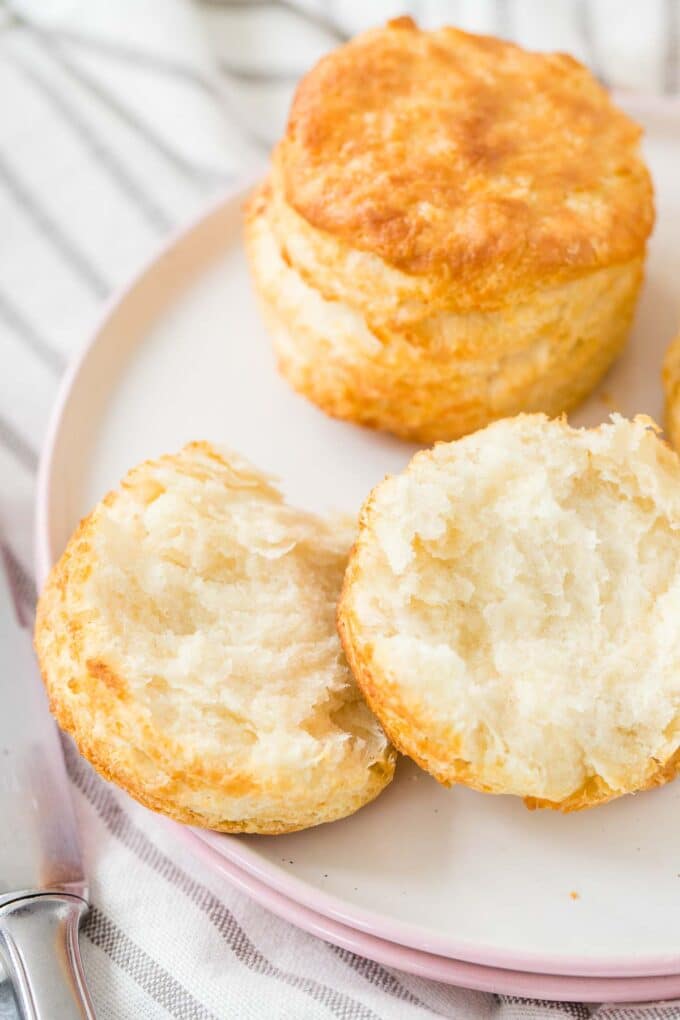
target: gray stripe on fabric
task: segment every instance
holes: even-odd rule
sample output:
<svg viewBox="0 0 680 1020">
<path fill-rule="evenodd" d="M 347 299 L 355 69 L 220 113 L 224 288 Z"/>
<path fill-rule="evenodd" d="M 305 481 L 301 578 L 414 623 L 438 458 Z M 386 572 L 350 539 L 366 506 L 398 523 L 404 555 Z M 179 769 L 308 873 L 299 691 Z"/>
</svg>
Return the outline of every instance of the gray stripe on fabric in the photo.
<svg viewBox="0 0 680 1020">
<path fill-rule="evenodd" d="M 0 416 L 0 444 L 5 447 L 28 472 L 35 473 L 38 465 L 38 454 L 32 447 L 13 427 L 4 417 Z"/>
<path fill-rule="evenodd" d="M 349 33 L 345 32 L 332 16 L 328 16 L 321 12 L 305 8 L 304 10 L 296 5 L 292 0 L 279 0 L 279 5 L 308 23 L 321 29 L 338 42 L 341 43 L 348 41 L 350 37 Z"/>
<path fill-rule="evenodd" d="M 574 1020 L 588 1020 L 591 1016 L 591 1009 L 585 1003 L 571 1002 L 560 1002 L 536 999 L 527 999 L 515 996 L 497 994 L 496 998 L 504 1008 L 503 1018 L 509 1020 L 515 1017 L 530 1020 L 539 1020 L 552 1014 L 574 1018 Z M 508 1012 L 507 1007 L 517 1007 L 517 1012 Z M 534 1012 L 538 1010 L 542 1012 Z"/>
<path fill-rule="evenodd" d="M 509 0 L 495 0 L 494 11 L 496 26 L 495 32 L 504 39 L 512 39 L 512 21 Z"/>
<path fill-rule="evenodd" d="M 90 262 L 87 257 L 62 230 L 25 186 L 19 177 L 10 166 L 5 156 L 0 155 L 0 181 L 16 203 L 39 231 L 52 245 L 70 267 L 98 298 L 102 299 L 110 293 L 110 286 Z"/>
<path fill-rule="evenodd" d="M 459 0 L 449 0 L 446 12 L 446 24 L 451 25 L 457 25 L 459 18 Z M 420 25 L 423 17 L 423 0 L 412 0 L 407 13 Z"/>
<path fill-rule="evenodd" d="M 602 69 L 600 65 L 598 49 L 596 44 L 594 27 L 592 22 L 590 0 L 577 0 L 574 9 L 577 25 L 583 44 L 583 50 L 585 57 L 585 62 L 590 70 L 599 80 L 603 81 Z"/>
<path fill-rule="evenodd" d="M 172 218 L 159 206 L 155 200 L 135 179 L 113 150 L 98 136 L 92 127 L 55 87 L 53 82 L 47 80 L 23 62 L 15 59 L 13 65 L 32 85 L 71 129 L 99 166 L 115 184 L 120 192 L 135 206 L 149 225 L 159 234 L 165 234 L 174 224 Z"/>
<path fill-rule="evenodd" d="M 130 65 L 152 70 L 181 80 L 199 88 L 222 107 L 227 98 L 222 88 L 216 83 L 205 78 L 192 68 L 159 55 L 93 38 L 70 31 L 58 30 L 47 33 L 50 38 L 56 39 L 71 47 L 77 47 L 104 55 Z M 268 152 L 271 145 L 270 140 L 263 141 L 253 131 L 251 125 L 240 116 L 238 109 L 230 109 L 229 113 L 243 133 L 259 147 L 265 147 Z M 221 177 L 221 183 L 226 184 L 233 179 L 233 174 L 223 173 Z"/>
<path fill-rule="evenodd" d="M 380 1020 L 377 1014 L 357 1000 L 313 979 L 300 976 L 284 970 L 271 963 L 249 938 L 232 913 L 214 893 L 180 868 L 165 854 L 131 821 L 108 788 L 85 763 L 79 756 L 71 742 L 65 738 L 63 742 L 68 771 L 73 782 L 98 812 L 111 833 L 143 862 L 152 868 L 173 886 L 185 894 L 198 909 L 205 914 L 231 949 L 238 960 L 250 970 L 263 976 L 275 978 L 308 995 L 316 1002 L 327 1008 L 342 1020 Z"/>
<path fill-rule="evenodd" d="M 341 947 L 330 945 L 335 954 L 353 970 L 359 974 L 371 984 L 393 997 L 419 1007 L 429 1012 L 434 1012 L 431 1008 L 405 988 L 387 968 L 376 962 L 358 955 Z"/>
<path fill-rule="evenodd" d="M 66 359 L 28 322 L 23 313 L 4 292 L 0 290 L 0 318 L 25 346 L 33 353 L 53 372 L 59 376 L 66 366 Z"/>
<path fill-rule="evenodd" d="M 81 930 L 93 944 L 99 948 L 119 967 L 151 998 L 177 1020 L 220 1020 L 217 1016 L 205 1007 L 181 984 L 96 907 L 92 907 L 85 918 Z"/>
<path fill-rule="evenodd" d="M 246 118 L 240 106 L 238 94 L 238 85 L 225 74 L 221 76 L 224 84 L 223 99 L 228 105 L 230 114 L 237 128 L 253 146 L 257 148 L 263 156 L 268 156 L 271 150 L 273 142 L 271 138 L 261 135 Z"/>
<path fill-rule="evenodd" d="M 0 975 L 0 1020 L 20 1020 L 19 1008 L 18 1008 L 11 983 L 8 979 L 2 979 Z"/>
<path fill-rule="evenodd" d="M 22 609 L 26 610 L 28 618 L 32 615 L 35 608 L 37 597 L 36 587 L 33 578 L 23 565 L 7 543 L 3 541 L 2 549 L 11 578 L 12 587 L 22 605 Z M 24 620 L 22 615 L 22 622 L 29 626 L 29 619 Z"/>
<path fill-rule="evenodd" d="M 167 59 L 160 55 L 94 38 L 73 31 L 51 30 L 43 35 L 70 47 L 77 47 L 107 56 L 133 66 L 149 69 L 180 79 L 199 88 L 221 106 L 229 99 L 224 90 L 215 83 L 204 77 L 192 68 L 178 62 Z M 268 152 L 272 144 L 270 139 L 263 139 L 254 131 L 252 126 L 243 116 L 235 102 L 229 112 L 239 129 L 258 147 Z M 222 173 L 219 181 L 225 185 L 234 178 L 232 174 Z M 298 76 L 288 75 L 281 80 L 294 82 Z M 231 76 L 237 80 L 240 73 L 235 69 Z M 254 71 L 252 81 L 260 80 Z M 272 81 L 276 82 L 277 78 L 274 74 Z"/>
<path fill-rule="evenodd" d="M 303 69 L 296 71 L 270 71 L 253 68 L 234 66 L 230 61 L 220 60 L 218 65 L 221 72 L 233 78 L 237 81 L 264 85 L 283 84 L 294 84 L 304 73 Z"/>
<path fill-rule="evenodd" d="M 679 44 L 680 26 L 680 3 L 676 0 L 666 0 L 665 7 L 665 32 L 666 46 L 664 62 L 664 93 L 669 94 L 675 94 L 680 86 L 680 48 Z"/>
<path fill-rule="evenodd" d="M 26 28 L 33 40 L 40 45 L 44 53 L 69 77 L 105 106 L 161 156 L 185 179 L 198 186 L 214 186 L 225 181 L 226 176 L 222 171 L 193 164 L 167 144 L 163 138 L 153 130 L 149 124 L 137 116 L 136 112 L 101 85 L 97 79 L 72 62 L 66 55 L 62 46 L 54 36 L 26 24 Z"/>
<path fill-rule="evenodd" d="M 680 1020 L 680 1005 L 676 1002 L 659 1002 L 655 1003 L 645 1004 L 637 1006 L 633 1004 L 612 1005 L 606 1004 L 598 1008 L 590 1015 L 593 1020 Z"/>
<path fill-rule="evenodd" d="M 70 30 L 57 29 L 46 33 L 50 38 L 73 47 L 81 48 L 103 55 L 132 66 L 154 71 L 179 79 L 194 86 L 219 101 L 219 91 L 210 81 L 188 65 L 167 58 L 162 55 L 97 38 Z"/>
<path fill-rule="evenodd" d="M 46 35 L 70 46 L 75 46 L 101 53 L 113 59 L 175 77 L 199 87 L 221 105 L 227 102 L 230 107 L 228 111 L 236 126 L 248 140 L 264 153 L 268 153 L 271 148 L 272 140 L 259 135 L 250 122 L 244 117 L 239 104 L 215 83 L 205 78 L 193 69 L 175 61 L 169 60 L 159 55 L 93 38 L 70 31 L 52 30 Z M 293 84 L 300 75 L 289 73 L 266 75 L 266 72 L 248 71 L 244 69 L 228 68 L 224 66 L 223 73 L 236 81 L 262 83 L 265 75 L 270 83 Z M 222 183 L 226 184 L 234 176 L 223 174 Z M 266 0 L 265 6 L 270 6 L 270 0 Z"/>
<path fill-rule="evenodd" d="M 292 0 L 199 0 L 203 6 L 227 10 L 247 10 L 254 7 L 275 9 L 282 8 L 294 15 L 301 20 L 322 30 L 338 43 L 346 42 L 350 37 L 334 20 L 331 16 L 326 15 L 322 12 L 299 8 Z"/>
</svg>

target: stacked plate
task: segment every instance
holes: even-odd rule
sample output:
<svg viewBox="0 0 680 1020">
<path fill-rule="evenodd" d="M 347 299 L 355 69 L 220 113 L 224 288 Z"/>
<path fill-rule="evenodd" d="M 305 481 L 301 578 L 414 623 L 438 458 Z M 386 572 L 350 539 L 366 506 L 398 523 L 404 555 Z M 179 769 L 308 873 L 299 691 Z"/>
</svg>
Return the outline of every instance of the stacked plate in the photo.
<svg viewBox="0 0 680 1020">
<path fill-rule="evenodd" d="M 219 869 L 266 907 L 324 939 L 391 966 L 468 987 L 546 998 L 588 1000 L 642 1000 L 680 995 L 680 783 L 568 817 L 548 812 L 529 813 L 518 800 L 444 789 L 404 759 L 392 786 L 375 802 L 347 820 L 285 837 L 238 837 L 185 829 L 184 834 L 208 865 Z M 164 251 L 111 307 L 66 383 L 53 422 L 42 465 L 37 520 L 39 570 L 44 576 L 80 517 L 135 463 L 199 438 L 225 443 L 279 477 L 290 500 L 314 510 L 340 509 L 355 512 L 370 488 L 387 472 L 401 469 L 414 450 L 405 443 L 328 419 L 291 392 L 275 373 L 269 343 L 254 306 L 240 239 L 242 191 L 226 197 Z M 629 415 L 641 411 L 661 417 L 660 365 L 665 347 L 678 326 L 680 187 L 680 112 L 637 106 L 630 109 L 646 125 L 646 152 L 656 180 L 659 221 L 652 243 L 647 282 L 631 346 L 600 389 L 572 420 L 593 425 L 614 409 Z"/>
</svg>

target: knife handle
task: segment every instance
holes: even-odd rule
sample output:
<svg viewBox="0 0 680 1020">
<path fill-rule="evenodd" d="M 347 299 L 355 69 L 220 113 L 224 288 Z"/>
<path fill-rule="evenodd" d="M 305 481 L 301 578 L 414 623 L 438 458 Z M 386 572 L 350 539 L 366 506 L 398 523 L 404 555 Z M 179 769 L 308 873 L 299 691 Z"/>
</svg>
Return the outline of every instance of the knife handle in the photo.
<svg viewBox="0 0 680 1020">
<path fill-rule="evenodd" d="M 8 975 L 13 985 L 22 1020 L 96 1020 L 85 982 L 78 944 L 78 931 L 81 918 L 88 908 L 87 903 L 78 897 L 66 894 L 42 893 L 15 900 L 0 909 L 0 949 Z"/>
</svg>

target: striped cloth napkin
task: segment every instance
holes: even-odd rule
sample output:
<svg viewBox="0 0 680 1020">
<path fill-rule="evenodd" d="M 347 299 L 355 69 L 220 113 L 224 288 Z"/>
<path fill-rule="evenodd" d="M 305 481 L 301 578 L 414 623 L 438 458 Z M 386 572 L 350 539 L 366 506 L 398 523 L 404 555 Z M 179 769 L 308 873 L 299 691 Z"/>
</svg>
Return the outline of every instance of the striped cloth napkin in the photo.
<svg viewBox="0 0 680 1020">
<path fill-rule="evenodd" d="M 189 220 L 239 173 L 261 162 L 282 128 L 295 81 L 320 55 L 359 30 L 409 9 L 424 26 L 447 22 L 514 38 L 533 48 L 569 50 L 589 65 L 610 86 L 670 96 L 680 90 L 680 0 L 470 0 L 393 3 L 389 0 L 278 0 L 143 0 L 0 0 L 0 511 L 12 551 L 12 566 L 28 607 L 36 601 L 32 567 L 32 506 L 38 453 L 60 375 L 87 338 L 105 300 L 146 261 L 166 234 Z M 192 859 L 168 826 L 102 782 L 69 748 L 68 758 L 92 888 L 92 908 L 82 936 L 84 962 L 100 1020 L 128 1018 L 340 1018 L 344 1020 L 422 1020 L 434 1016 L 512 1020 L 558 1015 L 603 1020 L 680 1018 L 680 1003 L 635 1007 L 543 1003 L 465 991 L 394 972 L 312 938 L 269 914 Z M 6 983 L 0 985 L 0 1017 L 13 1016 Z"/>
</svg>

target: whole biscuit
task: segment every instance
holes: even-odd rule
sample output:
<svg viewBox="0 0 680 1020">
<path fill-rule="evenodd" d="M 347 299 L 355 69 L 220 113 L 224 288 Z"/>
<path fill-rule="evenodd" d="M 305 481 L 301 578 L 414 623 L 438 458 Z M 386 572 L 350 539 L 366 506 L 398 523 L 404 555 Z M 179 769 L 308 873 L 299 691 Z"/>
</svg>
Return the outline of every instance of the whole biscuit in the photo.
<svg viewBox="0 0 680 1020">
<path fill-rule="evenodd" d="M 249 260 L 280 368 L 292 386 L 330 414 L 422 442 L 453 438 L 521 410 L 557 414 L 576 405 L 590 392 L 625 344 L 642 278 L 645 252 L 654 217 L 651 179 L 639 152 L 640 128 L 613 105 L 607 93 L 584 67 L 565 55 L 531 53 L 509 43 L 452 29 L 422 32 L 408 18 L 362 35 L 322 59 L 298 86 L 285 135 L 274 152 L 271 173 L 249 204 L 245 231 Z"/>
</svg>

